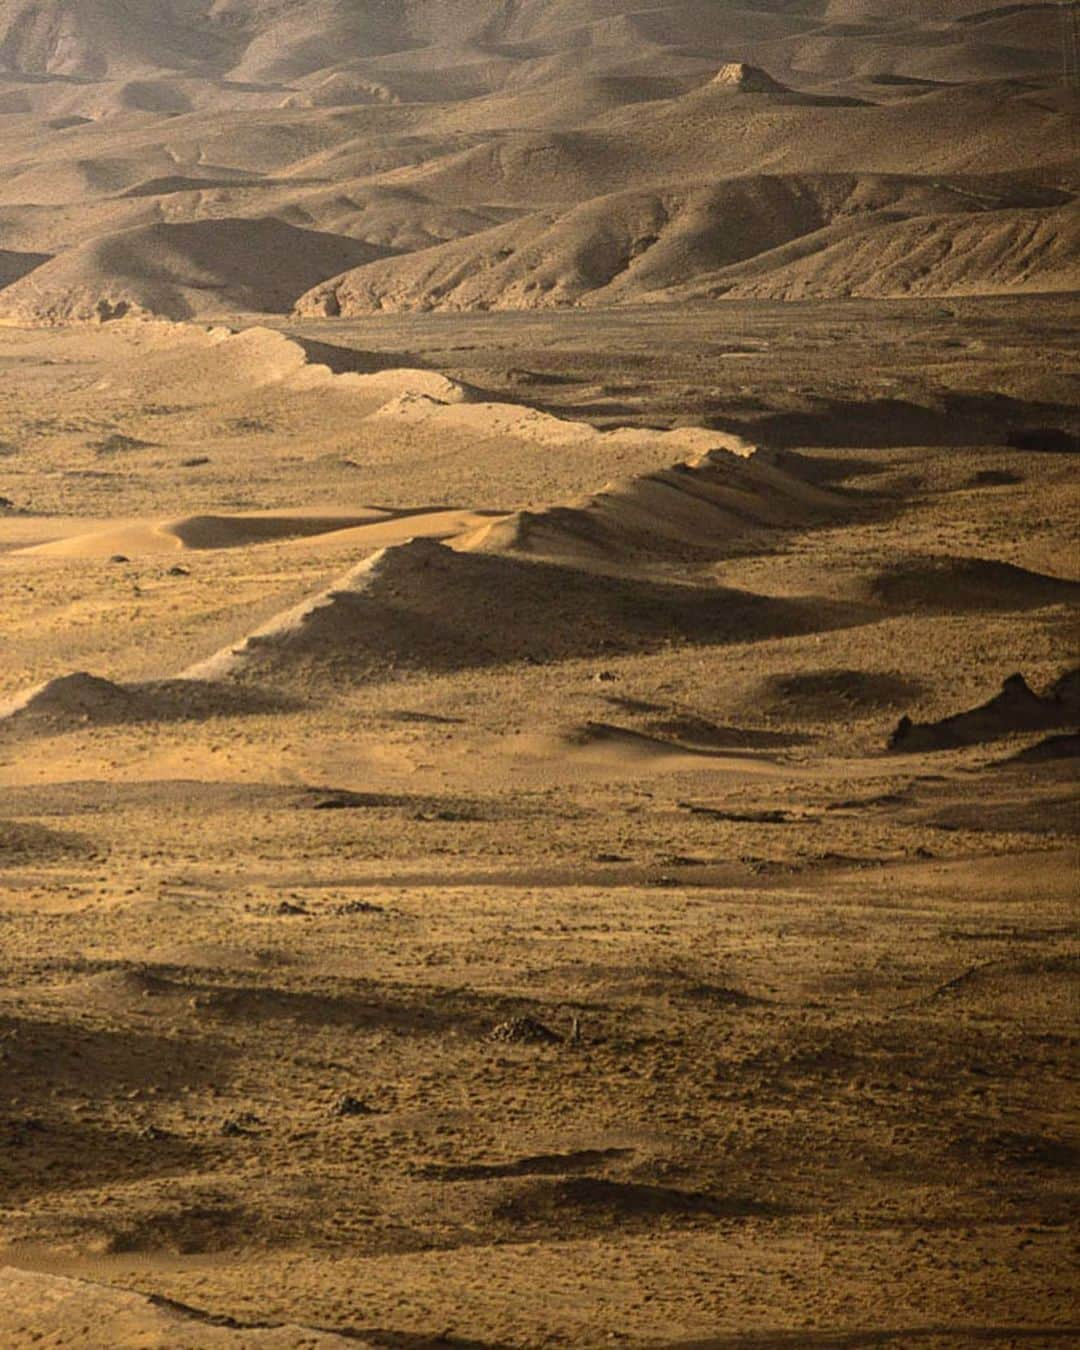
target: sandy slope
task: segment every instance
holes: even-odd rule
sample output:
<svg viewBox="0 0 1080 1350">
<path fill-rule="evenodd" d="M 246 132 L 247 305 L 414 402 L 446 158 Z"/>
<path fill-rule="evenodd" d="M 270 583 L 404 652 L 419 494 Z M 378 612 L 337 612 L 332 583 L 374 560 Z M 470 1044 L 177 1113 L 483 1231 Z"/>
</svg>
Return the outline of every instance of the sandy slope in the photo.
<svg viewBox="0 0 1080 1350">
<path fill-rule="evenodd" d="M 532 512 L 519 512 L 490 523 L 461 539 L 457 546 L 467 551 L 504 552 L 577 561 L 599 560 L 617 564 L 680 562 L 721 558 L 764 546 L 785 529 L 803 528 L 848 514 L 852 504 L 800 477 L 799 468 L 789 458 L 786 468 L 776 467 L 767 451 L 745 449 L 738 452 L 718 448 L 693 461 L 667 466 L 650 475 L 611 483 L 583 501 Z"/>
<path fill-rule="evenodd" d="M 1068 1242 L 1076 1143 L 1069 1112 L 1075 990 L 1075 680 L 1065 680 L 1075 629 L 1074 305 L 1049 299 L 749 304 L 321 321 L 282 331 L 143 322 L 0 333 L 0 591 L 6 660 L 0 665 L 0 1054 L 10 1094 L 0 1125 L 4 1344 L 125 1344 L 611 1345 L 893 1344 L 1058 1346 L 1074 1337 Z M 887 747 L 906 714 L 910 742 Z"/>
<path fill-rule="evenodd" d="M 159 1347 L 163 1350 L 197 1350 L 201 1347 L 251 1346 L 294 1350 L 300 1346 L 324 1350 L 365 1343 L 296 1326 L 215 1325 L 213 1321 L 184 1306 L 106 1288 L 94 1283 L 7 1268 L 0 1270 L 0 1288 L 3 1292 L 3 1310 L 0 1314 L 0 1328 L 10 1344 L 17 1344 L 28 1336 L 40 1339 L 48 1335 L 56 1345 L 90 1348 L 101 1345 Z"/>
<path fill-rule="evenodd" d="M 1076 97 L 1060 83 L 1060 10 L 1038 0 L 514 0 L 0 0 L 0 1153 L 0 1344 L 77 1346 L 682 1347 L 987 1347 L 1054 1350 L 1077 1341 L 1075 1279 L 1077 572 Z"/>
</svg>

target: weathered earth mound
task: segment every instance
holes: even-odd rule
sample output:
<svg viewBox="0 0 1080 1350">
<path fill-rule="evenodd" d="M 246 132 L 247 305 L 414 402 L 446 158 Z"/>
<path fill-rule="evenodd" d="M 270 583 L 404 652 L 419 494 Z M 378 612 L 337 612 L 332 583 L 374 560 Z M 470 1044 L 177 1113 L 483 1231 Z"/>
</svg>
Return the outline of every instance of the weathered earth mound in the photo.
<svg viewBox="0 0 1080 1350">
<path fill-rule="evenodd" d="M 907 717 L 902 718 L 890 738 L 889 749 L 906 753 L 951 749 L 1003 738 L 1014 734 L 1074 727 L 1080 720 L 1077 671 L 1062 676 L 1043 696 L 1034 692 L 1021 674 L 1014 674 L 1005 680 L 999 693 L 982 705 L 935 722 L 916 723 Z"/>
<path fill-rule="evenodd" d="M 871 581 L 868 588 L 871 598 L 889 606 L 924 611 L 941 608 L 949 611 L 1016 610 L 1039 608 L 1046 605 L 1075 603 L 1080 596 L 1080 583 L 1039 573 L 999 560 L 946 556 L 908 559 L 881 571 Z"/>
</svg>

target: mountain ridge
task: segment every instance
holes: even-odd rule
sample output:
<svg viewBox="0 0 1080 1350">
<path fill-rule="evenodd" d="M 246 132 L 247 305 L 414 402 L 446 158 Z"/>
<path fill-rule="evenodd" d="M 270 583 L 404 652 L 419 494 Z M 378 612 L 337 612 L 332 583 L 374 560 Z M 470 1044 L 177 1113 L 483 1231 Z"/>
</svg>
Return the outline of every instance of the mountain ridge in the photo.
<svg viewBox="0 0 1080 1350">
<path fill-rule="evenodd" d="M 139 313 L 178 318 L 278 312 L 375 313 L 385 309 L 548 307 L 694 295 L 915 294 L 1069 288 L 1080 165 L 1074 131 L 1077 97 L 1060 82 L 1060 31 L 1054 6 L 947 0 L 933 14 L 884 15 L 860 0 L 830 0 L 793 7 L 780 1 L 672 0 L 643 7 L 637 0 L 523 0 L 510 8 L 493 0 L 392 0 L 376 5 L 334 0 L 153 0 L 121 18 L 106 0 L 0 0 L 0 100 L 8 172 L 0 188 L 0 244 L 11 261 L 0 276 L 0 318 L 33 324 Z M 876 271 L 864 229 L 842 229 L 827 208 L 810 220 L 801 200 L 755 200 L 744 185 L 836 175 L 918 178 L 927 203 L 924 228 L 905 228 L 889 202 L 880 204 L 881 247 L 936 255 L 915 270 Z M 238 285 L 172 245 L 183 227 L 202 234 L 209 252 L 233 256 L 242 233 L 258 285 Z M 1004 179 L 988 200 L 942 199 L 939 180 L 960 175 Z M 261 219 L 328 239 L 296 242 L 307 272 L 263 240 Z M 802 240 L 815 260 L 767 277 L 746 262 Z M 658 251 L 641 241 L 663 235 L 673 193 L 702 193 Z M 1011 208 L 1043 212 L 1028 222 L 974 222 L 972 216 Z M 628 249 L 634 268 L 592 267 L 593 258 Z M 1036 175 L 1058 201 L 1029 202 L 1020 191 Z M 145 231 L 133 259 L 129 231 Z M 899 210 L 905 221 L 919 214 L 909 200 Z"/>
</svg>

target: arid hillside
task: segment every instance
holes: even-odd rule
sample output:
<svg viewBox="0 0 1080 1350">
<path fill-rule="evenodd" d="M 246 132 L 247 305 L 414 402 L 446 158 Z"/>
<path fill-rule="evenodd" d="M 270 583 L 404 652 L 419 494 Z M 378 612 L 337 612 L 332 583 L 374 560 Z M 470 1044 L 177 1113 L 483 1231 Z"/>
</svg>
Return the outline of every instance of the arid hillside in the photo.
<svg viewBox="0 0 1080 1350">
<path fill-rule="evenodd" d="M 0 0 L 0 1350 L 554 1350 L 1058 1350 L 1080 1344 L 1076 1297 L 1080 616 L 1080 103 L 1074 62 L 1080 7 L 1044 0 Z"/>
<path fill-rule="evenodd" d="M 1063 18 L 1057 5 L 964 0 L 906 5 L 709 0 L 529 0 L 509 5 L 490 0 L 276 3 L 271 0 L 154 0 L 120 16 L 114 0 L 0 3 L 0 284 L 0 316 L 27 323 L 144 314 L 178 318 L 298 311 L 311 315 L 620 304 L 681 298 L 932 295 L 1072 289 L 1077 238 L 1077 96 L 1061 82 Z"/>
</svg>

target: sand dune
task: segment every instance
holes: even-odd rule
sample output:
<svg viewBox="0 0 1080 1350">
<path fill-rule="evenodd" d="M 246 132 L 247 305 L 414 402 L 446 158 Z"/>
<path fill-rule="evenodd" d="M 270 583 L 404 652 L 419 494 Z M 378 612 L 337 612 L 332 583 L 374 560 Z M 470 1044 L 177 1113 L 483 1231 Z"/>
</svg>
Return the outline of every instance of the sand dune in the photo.
<svg viewBox="0 0 1080 1350">
<path fill-rule="evenodd" d="M 332 187 L 288 184 L 262 187 L 248 194 L 253 209 L 276 212 L 296 226 L 346 235 L 387 249 L 405 253 L 433 246 L 496 226 L 522 213 L 519 209 L 482 204 L 461 205 L 429 196 L 415 189 L 368 182 L 364 164 L 342 166 L 339 156 L 320 169 L 322 175 L 331 174 L 337 179 L 359 166 L 362 176 L 356 179 L 345 178 Z"/>
<path fill-rule="evenodd" d="M 467 1346 L 1061 1345 L 1077 1332 L 1070 1262 L 1076 919 L 1075 785 L 1080 675 L 1059 676 L 1076 638 L 1077 101 L 1061 62 L 1070 8 L 1035 0 L 0 0 L 0 1082 L 0 1347 Z"/>
<path fill-rule="evenodd" d="M 289 513 L 272 512 L 235 515 L 197 515 L 158 523 L 130 522 L 95 532 L 68 535 L 15 552 L 55 558 L 110 558 L 118 555 L 144 557 L 185 551 L 247 548 L 254 545 L 283 542 L 300 547 L 378 549 L 416 537 L 449 538 L 481 528 L 485 522 L 484 514 L 463 510 L 397 512 L 375 509 L 334 513 L 312 510 Z"/>
<path fill-rule="evenodd" d="M 22 0 L 8 0 L 0 17 L 5 63 L 9 69 L 20 73 L 94 80 L 110 74 L 142 74 L 199 59 L 208 54 L 212 42 L 186 28 L 174 6 L 153 0 L 133 19 L 119 13 L 105 0 L 92 0 L 89 5 L 57 4 L 45 7 Z"/>
<path fill-rule="evenodd" d="M 916 11 L 881 25 L 879 6 L 845 3 L 809 5 L 794 13 L 697 0 L 643 9 L 635 0 L 591 0 L 571 6 L 551 0 L 530 0 L 505 12 L 482 0 L 463 0 L 446 13 L 418 0 L 402 0 L 360 13 L 345 0 L 304 0 L 285 11 L 270 3 L 245 5 L 241 22 L 231 22 L 206 0 L 183 0 L 182 4 L 149 3 L 132 22 L 121 21 L 105 0 L 90 5 L 56 4 L 46 12 L 25 0 L 8 0 L 0 17 L 0 33 L 9 67 L 17 72 L 95 79 L 183 70 L 227 75 L 234 83 L 291 81 L 339 64 L 343 53 L 355 53 L 354 64 L 369 70 L 388 64 L 415 70 L 430 62 L 432 49 L 449 48 L 455 52 L 515 50 L 559 52 L 582 46 L 612 47 L 620 54 L 653 46 L 657 50 L 703 42 L 713 48 L 727 39 L 766 49 L 810 34 L 856 50 L 875 41 L 881 49 L 946 46 L 939 62 L 970 69 L 989 45 L 1009 51 L 1044 47 L 1054 38 L 1038 4 L 1009 5 L 947 0 L 935 7 L 934 18 L 957 20 L 951 42 L 942 45 L 930 18 Z M 1025 15 L 1026 29 L 1014 21 L 1016 10 Z"/>
<path fill-rule="evenodd" d="M 79 834 L 47 828 L 34 822 L 16 821 L 0 819 L 0 867 L 11 868 L 28 864 L 39 865 L 44 862 L 61 861 L 70 862 L 93 854 L 93 843 Z"/>
<path fill-rule="evenodd" d="M 137 350 L 99 383 L 98 390 L 113 396 L 191 399 L 212 403 L 250 395 L 251 391 L 278 388 L 298 393 L 326 391 L 347 395 L 356 416 L 366 415 L 408 395 L 446 409 L 479 397 L 473 389 L 436 371 L 400 364 L 413 358 L 332 345 L 309 337 L 293 337 L 258 325 L 238 330 L 223 326 L 208 328 L 186 324 L 153 324 L 141 328 Z"/>
<path fill-rule="evenodd" d="M 1080 731 L 1049 736 L 1007 758 L 1004 762 L 1008 764 L 1053 764 L 1063 761 L 1070 761 L 1080 757 Z"/>
<path fill-rule="evenodd" d="M 578 504 L 555 506 L 543 511 L 520 512 L 488 524 L 455 545 L 470 551 L 524 554 L 551 558 L 649 563 L 714 559 L 762 547 L 776 532 L 842 518 L 852 508 L 840 496 L 805 482 L 771 463 L 768 454 L 759 451 L 748 456 L 722 449 L 644 477 L 612 483 Z"/>
<path fill-rule="evenodd" d="M 384 519 L 388 513 L 373 511 L 369 513 L 313 514 L 309 513 L 191 516 L 155 524 L 137 522 L 94 533 L 74 535 L 34 546 L 25 552 L 57 557 L 107 557 L 118 554 L 153 555 L 191 549 L 216 549 L 241 547 L 278 540 L 319 536 Z"/>
<path fill-rule="evenodd" d="M 690 744 L 609 723 L 591 722 L 584 725 L 556 731 L 524 732 L 508 738 L 502 748 L 514 765 L 543 772 L 545 767 L 578 775 L 593 775 L 602 780 L 633 779 L 642 775 L 695 772 L 707 767 L 709 773 L 763 776 L 776 772 L 776 763 L 771 757 L 734 747 L 718 748 Z"/>
<path fill-rule="evenodd" d="M 426 390 L 414 371 L 388 372 L 385 381 L 371 376 L 369 383 L 350 382 L 345 389 L 379 398 L 378 406 L 368 413 L 368 422 L 376 428 L 383 424 L 421 428 L 434 435 L 442 429 L 457 436 L 474 436 L 478 443 L 515 441 L 530 446 L 548 449 L 591 448 L 599 452 L 630 451 L 647 447 L 665 455 L 700 455 L 721 447 L 738 455 L 750 455 L 755 447 L 737 435 L 694 426 L 666 430 L 632 426 L 616 426 L 605 431 L 575 417 L 564 417 L 522 404 L 484 399 L 468 388 L 450 400 Z"/>
<path fill-rule="evenodd" d="M 748 710 L 765 710 L 786 720 L 816 724 L 826 724 L 860 711 L 870 713 L 898 709 L 908 705 L 921 691 L 918 685 L 892 672 L 847 668 L 811 669 L 775 673 L 766 679 L 748 701 Z"/>
<path fill-rule="evenodd" d="M 0 289 L 10 285 L 50 260 L 50 255 L 42 253 L 26 253 L 3 248 L 0 252 Z"/>
<path fill-rule="evenodd" d="M 1048 80 L 1041 84 L 1006 81 L 950 87 L 878 106 L 821 103 L 774 95 L 738 95 L 709 81 L 682 96 L 646 105 L 627 105 L 575 128 L 519 131 L 515 127 L 383 174 L 382 182 L 460 204 L 497 203 L 522 209 L 560 209 L 615 192 L 700 185 L 754 174 L 903 175 L 923 177 L 929 186 L 952 175 L 1028 174 L 1041 168 L 1052 185 L 1075 183 L 1076 148 L 1069 134 L 1069 94 Z"/>
<path fill-rule="evenodd" d="M 620 109 L 637 106 L 644 117 L 650 112 L 642 106 L 676 98 L 701 84 L 701 74 L 682 74 L 674 70 L 666 75 L 649 73 L 644 65 L 632 72 L 609 73 L 593 68 L 598 58 L 595 49 L 581 49 L 560 56 L 535 60 L 512 76 L 504 87 L 489 95 L 476 97 L 460 107 L 456 123 L 470 132 L 496 132 L 510 126 L 521 130 L 543 128 L 566 130 L 589 125 Z"/>
<path fill-rule="evenodd" d="M 1080 247 L 1080 214 L 1073 205 L 1064 208 L 995 210 L 971 217 L 927 215 L 901 222 L 872 218 L 844 228 L 832 227 L 760 258 L 742 272 L 728 267 L 709 280 L 686 288 L 683 294 L 792 299 L 837 295 L 880 296 L 1072 291 L 1076 282 L 1075 258 Z"/>
<path fill-rule="evenodd" d="M 697 587 L 605 576 L 509 556 L 456 551 L 431 540 L 417 539 L 367 559 L 323 593 L 276 618 L 262 628 L 183 673 L 190 680 L 241 680 L 288 688 L 365 683 L 408 670 L 442 671 L 525 662 L 534 663 L 623 651 L 648 650 L 666 642 L 720 643 L 773 634 L 804 632 L 848 621 L 849 611 L 820 604 L 777 601 L 713 586 Z"/>
<path fill-rule="evenodd" d="M 54 721 L 102 721 L 123 720 L 134 714 L 137 701 L 129 691 L 106 679 L 82 671 L 53 679 L 31 689 L 0 706 L 0 721 L 21 720 Z"/>
<path fill-rule="evenodd" d="M 1076 981 L 1080 970 L 1075 956 L 1066 955 L 1058 958 L 1003 959 L 973 966 L 935 992 L 934 999 L 949 1008 L 962 1009 L 968 1014 L 1005 1020 L 1046 1019 L 1068 1023 L 1075 1000 Z M 1067 1165 L 1072 1162 L 1072 1150 L 1067 1146 L 1061 1149 L 1061 1161 Z"/>
</svg>

